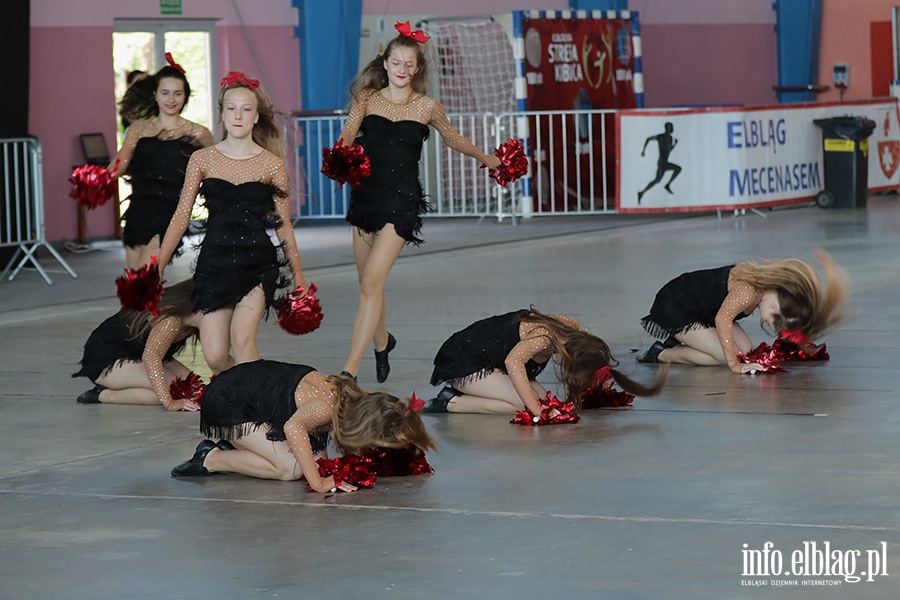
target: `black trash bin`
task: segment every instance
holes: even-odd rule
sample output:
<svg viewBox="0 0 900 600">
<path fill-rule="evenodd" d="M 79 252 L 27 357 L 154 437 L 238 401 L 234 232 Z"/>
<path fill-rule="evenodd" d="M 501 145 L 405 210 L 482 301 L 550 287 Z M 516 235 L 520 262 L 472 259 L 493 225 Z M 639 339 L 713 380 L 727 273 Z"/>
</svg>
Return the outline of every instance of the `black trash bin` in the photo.
<svg viewBox="0 0 900 600">
<path fill-rule="evenodd" d="M 849 208 L 865 208 L 867 203 L 868 159 L 868 139 L 877 124 L 869 118 L 845 116 L 814 120 L 814 124 L 823 130 L 824 172 L 825 189 L 816 196 L 816 202 L 820 207 Z"/>
</svg>

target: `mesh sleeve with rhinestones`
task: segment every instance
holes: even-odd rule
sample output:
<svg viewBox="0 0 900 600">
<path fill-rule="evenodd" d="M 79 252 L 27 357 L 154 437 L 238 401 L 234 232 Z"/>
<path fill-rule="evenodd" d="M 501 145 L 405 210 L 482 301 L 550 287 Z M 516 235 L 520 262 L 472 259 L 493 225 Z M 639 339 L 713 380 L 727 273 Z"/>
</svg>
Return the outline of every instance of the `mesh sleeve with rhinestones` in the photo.
<svg viewBox="0 0 900 600">
<path fill-rule="evenodd" d="M 283 251 L 295 280 L 295 285 L 300 285 L 305 283 L 302 272 L 302 266 L 299 255 L 298 247 L 291 222 L 290 209 L 290 182 L 284 160 L 271 161 L 268 177 L 271 183 L 285 194 L 276 195 L 275 206 L 279 224 L 276 230 L 277 237 L 283 244 Z"/>
<path fill-rule="evenodd" d="M 336 387 L 328 383 L 325 375 L 313 370 L 302 379 L 295 392 L 295 399 L 298 409 L 285 424 L 284 429 L 288 443 L 307 480 L 311 483 L 321 480 L 309 440 L 309 433 L 319 434 L 330 430 L 337 397 Z"/>
<path fill-rule="evenodd" d="M 527 408 L 535 415 L 540 414 L 541 409 L 536 395 L 530 384 L 526 367 L 528 361 L 537 357 L 541 359 L 549 358 L 548 352 L 551 347 L 549 334 L 545 328 L 532 323 L 522 322 L 520 326 L 520 340 L 509 353 L 505 360 L 505 367 L 515 390 Z"/>
<path fill-rule="evenodd" d="M 175 316 L 169 316 L 157 320 L 153 325 L 149 334 L 142 356 L 142 363 L 149 379 L 152 388 L 163 405 L 169 410 L 175 410 L 180 409 L 180 404 L 176 407 L 170 393 L 165 377 L 164 358 L 174 342 L 183 337 L 182 318 Z"/>
<path fill-rule="evenodd" d="M 125 173 L 132 158 L 138 141 L 143 137 L 145 137 L 149 121 L 145 120 L 139 120 L 132 123 L 127 130 L 123 143 L 116 156 L 107 168 L 111 172 L 115 172 L 119 177 Z M 116 161 L 120 161 L 118 167 L 116 167 Z"/>
<path fill-rule="evenodd" d="M 728 293 L 715 318 L 716 328 L 726 361 L 731 366 L 736 365 L 738 361 L 734 336 L 734 321 L 738 316 L 752 312 L 760 302 L 761 298 L 760 292 L 750 284 L 742 280 L 730 279 Z"/>
</svg>

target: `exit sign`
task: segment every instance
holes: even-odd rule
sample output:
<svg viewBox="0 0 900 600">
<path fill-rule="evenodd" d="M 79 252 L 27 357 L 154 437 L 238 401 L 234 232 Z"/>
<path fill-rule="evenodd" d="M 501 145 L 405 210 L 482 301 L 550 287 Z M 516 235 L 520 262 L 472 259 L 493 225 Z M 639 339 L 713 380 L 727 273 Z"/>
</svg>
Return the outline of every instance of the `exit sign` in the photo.
<svg viewBox="0 0 900 600">
<path fill-rule="evenodd" d="M 162 15 L 182 15 L 182 0 L 160 0 L 160 10 Z"/>
</svg>

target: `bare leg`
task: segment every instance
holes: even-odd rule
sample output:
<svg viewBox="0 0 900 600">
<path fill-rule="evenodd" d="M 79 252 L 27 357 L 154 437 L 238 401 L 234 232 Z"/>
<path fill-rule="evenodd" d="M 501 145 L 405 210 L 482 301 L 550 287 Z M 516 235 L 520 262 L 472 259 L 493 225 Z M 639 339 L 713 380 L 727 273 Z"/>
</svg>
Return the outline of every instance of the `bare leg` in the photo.
<svg viewBox="0 0 900 600">
<path fill-rule="evenodd" d="M 448 412 L 490 414 L 510 414 L 517 410 L 524 410 L 525 406 L 515 390 L 508 376 L 502 372 L 496 371 L 490 375 L 468 383 L 457 388 L 463 394 L 452 399 L 447 406 Z M 531 386 L 538 398 L 545 398 L 546 390 L 536 381 L 531 381 Z"/>
<path fill-rule="evenodd" d="M 142 250 L 146 246 L 139 246 L 133 247 L 125 246 L 126 260 L 126 265 L 128 269 L 138 269 L 141 265 L 141 258 Z"/>
<path fill-rule="evenodd" d="M 148 405 L 160 404 L 160 400 L 152 389 L 149 379 L 142 364 L 134 362 L 126 362 L 112 369 L 109 373 L 98 378 L 96 383 L 108 388 L 100 392 L 99 397 L 101 403 L 114 404 Z M 174 379 L 189 372 L 187 368 L 177 361 L 173 360 L 164 364 L 164 373 L 167 384 L 171 384 Z"/>
<path fill-rule="evenodd" d="M 230 330 L 231 342 L 234 350 L 235 360 L 237 364 L 259 360 L 260 356 L 256 342 L 256 336 L 260 322 L 266 307 L 265 295 L 262 286 L 257 286 L 236 304 L 231 321 Z"/>
<path fill-rule="evenodd" d="M 267 427 L 261 427 L 232 442 L 241 449 L 227 451 L 211 450 L 203 463 L 209 472 L 227 472 L 238 473 L 258 478 L 290 481 L 299 479 L 303 472 L 294 458 L 286 441 L 275 442 L 266 439 Z"/>
<path fill-rule="evenodd" d="M 156 235 L 149 241 L 147 245 L 138 247 L 139 253 L 138 261 L 139 259 L 138 267 L 149 264 L 152 256 L 158 256 L 160 249 L 160 239 L 158 235 Z"/>
<path fill-rule="evenodd" d="M 704 329 L 692 330 L 675 336 L 683 345 L 663 350 L 659 355 L 660 362 L 666 362 L 707 366 L 722 365 L 727 364 L 721 346 L 716 328 L 706 328 Z M 736 323 L 734 327 L 735 343 L 739 351 L 747 353 L 752 349 L 752 344 L 746 332 Z"/>
<path fill-rule="evenodd" d="M 384 322 L 386 311 L 384 288 L 387 277 L 405 243 L 404 239 L 397 234 L 392 224 L 387 224 L 383 229 L 371 236 L 362 235 L 354 238 L 354 253 L 357 258 L 360 286 L 360 302 L 351 340 L 350 352 L 343 370 L 353 374 L 358 373 L 360 362 L 370 342 L 375 341 L 377 347 L 384 348 L 387 344 L 387 330 L 377 331 L 379 324 Z M 357 251 L 358 244 L 367 244 L 367 239 L 371 239 L 371 247 L 366 255 L 364 248 Z M 378 335 L 382 339 L 376 339 L 376 330 Z"/>
<path fill-rule="evenodd" d="M 203 315 L 200 323 L 199 332 L 200 343 L 205 359 L 211 370 L 214 374 L 225 370 L 233 366 L 234 361 L 230 355 L 230 331 L 234 307 L 226 307 Z"/>
</svg>

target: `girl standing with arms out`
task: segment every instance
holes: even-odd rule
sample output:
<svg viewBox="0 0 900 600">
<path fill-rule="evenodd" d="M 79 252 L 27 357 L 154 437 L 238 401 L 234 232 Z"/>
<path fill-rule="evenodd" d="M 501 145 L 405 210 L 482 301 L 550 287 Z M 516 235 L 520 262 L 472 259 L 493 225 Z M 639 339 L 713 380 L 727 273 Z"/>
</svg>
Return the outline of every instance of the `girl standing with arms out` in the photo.
<svg viewBox="0 0 900 600">
<path fill-rule="evenodd" d="M 191 371 L 174 357 L 201 329 L 204 316 L 193 308 L 193 282 L 188 280 L 166 288 L 160 303 L 160 317 L 155 317 L 147 311 L 138 313 L 124 309 L 107 319 L 91 333 L 85 345 L 80 370 L 72 377 L 85 376 L 95 383 L 95 387 L 81 394 L 76 401 L 85 404 L 131 404 L 154 405 L 160 403 L 169 411 L 196 411 L 200 407 L 191 400 L 173 400 L 168 387 L 177 378 L 185 378 Z M 214 372 L 230 366 L 234 362 L 227 354 L 223 357 L 204 355 Z"/>
<path fill-rule="evenodd" d="M 558 378 L 565 385 L 566 399 L 580 408 L 582 391 L 590 386 L 598 369 L 616 363 L 605 341 L 585 330 L 571 318 L 544 314 L 532 308 L 481 319 L 453 335 L 442 345 L 435 358 L 431 384 L 448 383 L 426 406 L 423 412 L 431 413 L 448 412 L 494 414 L 508 414 L 527 409 L 534 415 L 540 415 L 542 408 L 538 402 L 546 397 L 547 391 L 536 379 L 552 358 L 558 362 Z M 642 386 L 611 368 L 612 377 L 624 390 L 637 395 L 653 395 L 661 389 L 666 377 L 663 372 L 652 387 Z"/>
<path fill-rule="evenodd" d="M 374 342 L 377 382 L 385 382 L 390 372 L 388 353 L 396 346 L 396 341 L 386 328 L 387 305 L 385 291 L 387 277 L 403 246 L 408 243 L 421 244 L 420 232 L 427 205 L 419 179 L 418 164 L 423 144 L 429 133 L 429 125 L 435 128 L 448 146 L 494 169 L 501 164 L 499 158 L 485 154 L 453 129 L 440 103 L 425 95 L 428 70 L 422 47 L 429 38 L 420 31 L 409 31 L 409 24 L 402 25 L 398 22 L 396 26 L 401 33 L 388 44 L 383 55 L 377 57 L 364 68 L 351 85 L 352 104 L 347 123 L 340 137 L 346 147 L 358 141 L 371 161 L 371 175 L 352 191 L 350 206 L 345 219 L 354 226 L 353 247 L 360 288 L 360 301 L 352 335 L 350 351 L 342 373 L 355 377 L 364 354 L 370 343 Z"/>
<path fill-rule="evenodd" d="M 218 105 L 224 128 L 223 141 L 192 154 L 177 210 L 163 240 L 159 258 L 160 271 L 167 265 L 188 225 L 198 190 L 209 213 L 194 272 L 196 310 L 204 312 L 204 327 L 200 334 L 201 347 L 217 355 L 227 354 L 230 345 L 237 363 L 259 360 L 256 333 L 264 311 L 276 304 L 276 292 L 289 286 L 279 269 L 285 263 L 291 270 L 294 285 L 306 287 L 290 217 L 288 199 L 289 183 L 280 129 L 274 119 L 275 110 L 257 81 L 233 70 L 222 80 L 218 98 Z M 281 248 L 274 246 L 266 229 L 274 224 Z"/>
<path fill-rule="evenodd" d="M 648 363 L 664 362 L 699 365 L 726 365 L 735 373 L 752 373 L 764 370 L 760 364 L 743 364 L 737 357 L 738 351 L 748 355 L 752 349 L 752 342 L 737 320 L 747 317 L 758 307 L 761 323 L 777 334 L 782 331 L 800 332 L 814 339 L 841 322 L 849 289 L 849 280 L 845 271 L 823 249 L 816 252 L 825 270 L 828 285 L 826 290 L 812 266 L 803 260 L 793 259 L 758 262 L 740 262 L 735 265 L 686 273 L 667 283 L 657 294 L 649 314 L 640 323 L 648 333 L 665 340 L 656 342 L 637 357 L 637 362 Z"/>
<path fill-rule="evenodd" d="M 321 478 L 314 454 L 324 451 L 325 434 L 330 433 L 339 447 L 348 452 L 374 447 L 401 448 L 411 445 L 421 451 L 436 448 L 419 415 L 411 406 L 411 401 L 387 394 L 362 391 L 350 377 L 328 376 L 309 366 L 264 360 L 238 365 L 216 377 L 206 388 L 203 398 L 200 427 L 204 435 L 226 439 L 217 443 L 208 439 L 200 442 L 192 458 L 176 466 L 172 471 L 172 477 L 206 476 L 218 472 L 239 473 L 258 478 L 281 480 L 297 480 L 303 475 L 315 491 L 327 492 L 336 486 L 333 477 Z M 321 444 L 313 446 L 311 438 Z"/>
<path fill-rule="evenodd" d="M 166 54 L 170 64 L 152 76 L 137 80 L 128 89 L 121 103 L 121 114 L 138 117 L 129 127 L 122 147 L 108 169 L 126 175 L 132 187 L 128 208 L 122 218 L 124 224 L 123 237 L 128 268 L 135 269 L 149 263 L 150 257 L 159 253 L 160 244 L 177 206 L 189 158 L 195 150 L 214 144 L 209 130 L 180 116 L 190 98 L 190 88 L 183 69 Z"/>
</svg>

